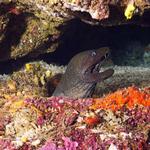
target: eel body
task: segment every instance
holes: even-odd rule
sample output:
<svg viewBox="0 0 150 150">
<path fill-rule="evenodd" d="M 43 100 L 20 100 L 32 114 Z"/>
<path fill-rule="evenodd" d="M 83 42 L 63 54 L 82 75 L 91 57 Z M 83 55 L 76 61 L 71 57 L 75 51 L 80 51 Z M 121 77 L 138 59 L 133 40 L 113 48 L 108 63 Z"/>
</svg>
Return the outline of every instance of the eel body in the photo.
<svg viewBox="0 0 150 150">
<path fill-rule="evenodd" d="M 101 70 L 101 66 L 104 62 L 109 56 L 109 48 L 105 47 L 95 50 L 84 51 L 74 56 L 70 61 L 68 65 L 65 73 L 62 77 L 60 81 L 53 94 L 53 96 L 61 96 L 68 97 L 76 99 L 77 98 L 86 98 L 91 96 L 96 86 L 97 82 L 100 82 L 110 77 L 111 77 L 114 72 L 113 69 L 109 69 L 102 71 Z"/>
</svg>

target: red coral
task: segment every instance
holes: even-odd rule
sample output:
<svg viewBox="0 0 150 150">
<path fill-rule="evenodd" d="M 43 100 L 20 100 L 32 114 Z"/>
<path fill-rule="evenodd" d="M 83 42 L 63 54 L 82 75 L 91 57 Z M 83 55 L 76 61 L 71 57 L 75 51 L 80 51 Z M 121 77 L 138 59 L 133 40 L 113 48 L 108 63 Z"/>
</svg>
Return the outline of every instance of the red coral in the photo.
<svg viewBox="0 0 150 150">
<path fill-rule="evenodd" d="M 89 13 L 90 13 L 93 19 L 95 19 L 100 20 L 105 19 L 109 17 L 109 9 L 108 4 L 105 4 L 105 0 L 101 0 L 97 1 L 92 1 L 90 7 Z"/>
<path fill-rule="evenodd" d="M 16 14 L 14 15 L 19 15 L 21 12 L 18 8 L 14 7 L 12 7 L 11 9 L 10 7 L 9 13 Z"/>
<path fill-rule="evenodd" d="M 38 150 L 77 150 L 78 144 L 77 142 L 71 140 L 70 138 L 66 137 L 62 137 L 62 139 L 64 142 L 64 147 L 58 147 L 55 143 L 50 140 L 47 141 L 44 146 L 43 146 Z"/>
<path fill-rule="evenodd" d="M 132 108 L 136 106 L 137 105 L 142 105 L 146 107 L 150 106 L 150 95 L 148 90 L 147 89 L 141 90 L 135 87 L 129 87 L 126 89 L 119 90 L 114 93 L 108 95 L 103 98 L 101 98 L 95 99 L 95 102 L 93 104 L 90 108 L 95 110 L 100 108 L 107 109 L 116 110 L 120 109 L 125 106 L 128 108 Z"/>
<path fill-rule="evenodd" d="M 148 88 L 143 90 L 135 87 L 130 87 L 117 91 L 102 98 L 94 99 L 78 99 L 74 100 L 69 98 L 57 97 L 30 99 L 25 100 L 28 108 L 32 106 L 42 113 L 38 116 L 37 123 L 42 126 L 45 122 L 53 125 L 55 133 L 49 137 L 52 140 L 48 140 L 40 149 L 41 150 L 80 150 L 85 149 L 83 150 L 93 149 L 91 150 L 102 149 L 108 149 L 114 146 L 118 149 L 136 149 L 140 148 L 142 150 L 149 149 L 149 145 L 147 141 L 149 140 L 148 134 L 149 130 L 150 116 L 150 89 Z"/>
<path fill-rule="evenodd" d="M 45 145 L 44 145 L 38 150 L 57 150 L 57 148 L 56 144 L 51 141 L 47 141 Z"/>
<path fill-rule="evenodd" d="M 0 139 L 0 150 L 17 150 L 10 140 L 7 139 L 3 140 L 5 139 Z"/>
<path fill-rule="evenodd" d="M 84 120 L 84 121 L 87 125 L 92 126 L 98 124 L 100 122 L 100 118 L 99 117 L 95 115 L 95 116 L 86 117 Z"/>
<path fill-rule="evenodd" d="M 37 119 L 37 123 L 40 127 L 41 126 L 44 124 L 44 118 L 41 114 L 40 117 L 39 115 Z"/>
<path fill-rule="evenodd" d="M 77 150 L 78 144 L 76 141 L 72 141 L 71 139 L 67 137 L 64 137 L 62 138 L 64 141 L 65 150 Z"/>
</svg>

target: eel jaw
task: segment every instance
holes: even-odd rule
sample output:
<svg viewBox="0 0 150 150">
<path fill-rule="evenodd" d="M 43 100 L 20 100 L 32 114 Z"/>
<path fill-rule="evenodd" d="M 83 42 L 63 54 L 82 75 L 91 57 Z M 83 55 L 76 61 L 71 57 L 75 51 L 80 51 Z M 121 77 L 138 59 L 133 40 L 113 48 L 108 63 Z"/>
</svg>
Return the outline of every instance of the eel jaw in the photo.
<svg viewBox="0 0 150 150">
<path fill-rule="evenodd" d="M 107 52 L 105 55 L 101 57 L 98 61 L 94 62 L 93 63 L 93 64 L 88 67 L 84 73 L 83 78 L 84 82 L 90 83 L 94 83 L 102 81 L 112 76 L 114 72 L 114 70 L 113 69 L 109 69 L 102 71 L 101 72 L 101 67 L 103 63 L 107 60 L 109 56 Z"/>
</svg>

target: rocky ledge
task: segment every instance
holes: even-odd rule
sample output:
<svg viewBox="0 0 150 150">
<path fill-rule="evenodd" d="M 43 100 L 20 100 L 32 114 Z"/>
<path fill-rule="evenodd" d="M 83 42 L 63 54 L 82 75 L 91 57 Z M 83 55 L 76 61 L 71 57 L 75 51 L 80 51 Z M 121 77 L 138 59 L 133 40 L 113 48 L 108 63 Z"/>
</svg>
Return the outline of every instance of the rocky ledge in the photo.
<svg viewBox="0 0 150 150">
<path fill-rule="evenodd" d="M 147 0 L 138 1 L 140 0 L 117 0 L 113 1 L 109 0 L 106 1 L 104 0 L 48 0 L 47 1 L 39 0 L 33 1 L 33 0 L 4 0 L 0 2 L 0 61 L 4 61 L 10 59 L 14 59 L 26 56 L 35 57 L 41 54 L 55 51 L 62 42 L 63 37 L 62 35 L 66 34 L 73 35 L 73 31 L 69 31 L 69 33 L 66 31 L 72 19 L 78 19 L 86 23 L 91 25 L 108 26 L 114 26 L 124 24 L 137 24 L 143 26 L 149 26 L 149 14 L 150 2 Z"/>
</svg>

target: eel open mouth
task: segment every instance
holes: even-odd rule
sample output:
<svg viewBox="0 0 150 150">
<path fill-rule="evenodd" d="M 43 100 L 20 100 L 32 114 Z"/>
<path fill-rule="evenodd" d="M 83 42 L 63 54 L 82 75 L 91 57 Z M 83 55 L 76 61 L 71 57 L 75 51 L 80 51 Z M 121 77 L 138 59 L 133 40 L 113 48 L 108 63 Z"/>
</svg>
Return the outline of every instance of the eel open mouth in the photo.
<svg viewBox="0 0 150 150">
<path fill-rule="evenodd" d="M 84 80 L 87 82 L 99 82 L 108 78 L 114 73 L 114 70 L 112 69 L 102 70 L 101 68 L 103 64 L 109 57 L 109 52 L 106 53 L 102 56 L 101 57 L 94 61 L 93 60 L 93 64 L 90 65 L 85 72 L 84 76 Z"/>
</svg>

